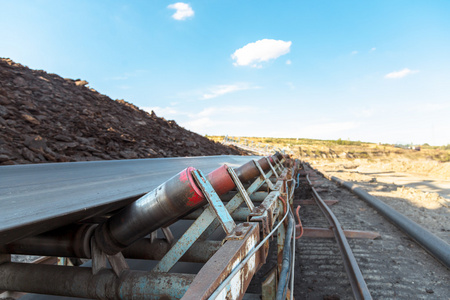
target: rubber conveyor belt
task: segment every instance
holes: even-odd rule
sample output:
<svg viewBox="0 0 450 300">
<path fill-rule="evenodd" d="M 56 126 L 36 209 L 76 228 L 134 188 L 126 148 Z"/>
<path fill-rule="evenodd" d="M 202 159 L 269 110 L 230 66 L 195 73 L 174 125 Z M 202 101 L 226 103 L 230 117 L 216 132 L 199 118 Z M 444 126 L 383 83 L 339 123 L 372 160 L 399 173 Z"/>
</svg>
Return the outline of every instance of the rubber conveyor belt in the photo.
<svg viewBox="0 0 450 300">
<path fill-rule="evenodd" d="M 34 235 L 87 218 L 108 212 L 119 208 L 150 191 L 185 168 L 191 166 L 199 169 L 207 173 L 225 164 L 231 167 L 237 167 L 259 156 L 210 156 L 205 157 L 164 158 L 86 162 L 6 166 L 0 167 L 0 217 L 2 221 L 0 225 L 0 244 L 5 244 L 24 237 Z"/>
</svg>

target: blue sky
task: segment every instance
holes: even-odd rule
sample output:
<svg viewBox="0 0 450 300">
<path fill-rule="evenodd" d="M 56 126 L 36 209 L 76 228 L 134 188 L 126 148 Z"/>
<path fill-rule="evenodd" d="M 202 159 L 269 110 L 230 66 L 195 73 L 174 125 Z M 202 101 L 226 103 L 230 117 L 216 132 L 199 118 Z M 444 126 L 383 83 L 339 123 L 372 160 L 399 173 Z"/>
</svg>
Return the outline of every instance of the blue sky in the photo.
<svg viewBox="0 0 450 300">
<path fill-rule="evenodd" d="M 212 135 L 292 137 L 326 139 L 345 139 L 387 143 L 425 143 L 441 145 L 450 143 L 450 1 L 242 1 L 222 0 L 181 2 L 169 1 L 43 1 L 1 0 L 0 57 L 8 57 L 33 69 L 42 69 L 65 77 L 86 79 L 91 87 L 114 99 L 123 99 L 169 120 L 176 120 L 178 124 L 197 133 Z"/>
</svg>

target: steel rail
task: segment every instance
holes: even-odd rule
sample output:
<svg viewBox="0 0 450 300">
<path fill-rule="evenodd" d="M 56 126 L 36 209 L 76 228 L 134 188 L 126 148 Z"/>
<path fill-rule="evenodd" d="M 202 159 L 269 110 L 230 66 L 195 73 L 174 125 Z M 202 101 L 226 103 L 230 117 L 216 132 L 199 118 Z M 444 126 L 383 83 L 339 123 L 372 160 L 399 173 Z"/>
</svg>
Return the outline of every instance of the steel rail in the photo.
<svg viewBox="0 0 450 300">
<path fill-rule="evenodd" d="M 418 224 L 408 218 L 377 198 L 371 195 L 356 185 L 342 180 L 342 179 L 329 175 L 321 171 L 317 171 L 324 175 L 327 178 L 335 182 L 349 190 L 373 207 L 385 217 L 414 240 L 429 253 L 441 263 L 449 269 L 450 269 L 450 245 L 440 238 Z"/>
<path fill-rule="evenodd" d="M 312 185 L 308 175 L 305 176 L 310 187 L 315 201 L 327 219 L 334 233 L 344 264 L 352 288 L 353 294 L 355 299 L 372 299 L 371 295 L 366 283 L 346 238 L 342 227 L 334 214 L 325 203 Z"/>
</svg>

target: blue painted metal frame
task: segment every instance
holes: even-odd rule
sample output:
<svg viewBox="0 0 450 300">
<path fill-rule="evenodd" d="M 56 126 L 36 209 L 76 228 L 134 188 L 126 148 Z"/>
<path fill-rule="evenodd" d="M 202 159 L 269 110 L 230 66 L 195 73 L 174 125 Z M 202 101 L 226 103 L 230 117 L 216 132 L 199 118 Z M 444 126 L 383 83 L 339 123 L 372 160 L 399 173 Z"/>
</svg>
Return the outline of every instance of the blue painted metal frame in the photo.
<svg viewBox="0 0 450 300">
<path fill-rule="evenodd" d="M 201 190 L 203 194 L 207 199 L 210 205 L 208 209 L 212 209 L 227 235 L 230 235 L 235 229 L 236 225 L 230 214 L 217 194 L 214 189 L 204 175 L 200 170 L 196 170 L 192 172 L 192 174 L 194 179 L 198 185 Z"/>
<path fill-rule="evenodd" d="M 216 216 L 212 208 L 207 207 L 197 219 L 161 260 L 153 270 L 155 272 L 168 272 L 178 261 L 194 243 L 198 239 L 203 237 L 205 239 L 216 230 L 216 229 L 220 224 L 218 220 L 216 220 Z M 244 201 L 243 197 L 238 193 L 226 204 L 226 208 L 231 215 Z M 264 182 L 266 178 L 270 178 L 272 175 L 272 171 L 269 171 L 262 180 L 261 176 L 254 181 L 247 190 L 248 195 L 250 195 L 259 189 Z"/>
<path fill-rule="evenodd" d="M 261 176 L 256 179 L 250 186 L 247 190 L 248 195 L 252 195 L 255 192 L 264 184 L 266 179 L 271 177 L 272 175 L 272 171 L 270 171 L 264 176 L 264 180 Z M 231 214 L 242 204 L 244 200 L 242 196 L 238 193 L 226 204 L 227 209 Z M 205 239 L 215 231 L 219 225 L 219 223 L 217 220 L 213 220 L 215 221 L 206 229 L 201 238 Z"/>
</svg>

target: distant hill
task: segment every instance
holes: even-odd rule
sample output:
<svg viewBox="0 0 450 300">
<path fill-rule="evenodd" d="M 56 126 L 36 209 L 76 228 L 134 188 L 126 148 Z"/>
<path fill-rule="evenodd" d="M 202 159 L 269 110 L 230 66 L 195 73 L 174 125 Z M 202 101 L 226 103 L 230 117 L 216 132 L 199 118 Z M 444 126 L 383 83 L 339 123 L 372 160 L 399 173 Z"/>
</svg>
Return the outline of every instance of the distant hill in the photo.
<svg viewBox="0 0 450 300">
<path fill-rule="evenodd" d="M 244 154 L 240 149 L 224 146 L 181 127 L 174 121 L 169 121 L 156 116 L 153 112 L 150 114 L 123 100 L 113 100 L 88 87 L 86 81 L 68 79 L 40 70 L 32 70 L 9 59 L 0 58 L 0 164 L 4 165 L 49 162 L 87 161 L 98 160 L 210 155 L 231 154 Z"/>
</svg>

